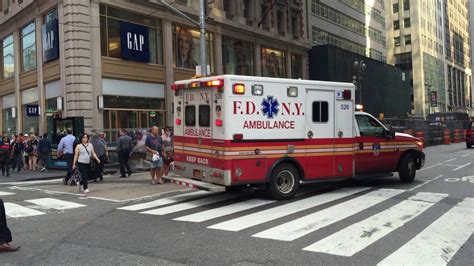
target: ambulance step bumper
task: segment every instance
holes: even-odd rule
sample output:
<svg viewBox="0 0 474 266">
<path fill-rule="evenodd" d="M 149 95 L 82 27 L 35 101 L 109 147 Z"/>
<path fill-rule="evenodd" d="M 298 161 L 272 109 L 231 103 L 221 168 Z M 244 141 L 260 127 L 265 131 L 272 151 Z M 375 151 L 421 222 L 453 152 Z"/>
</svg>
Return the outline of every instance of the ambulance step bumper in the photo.
<svg viewBox="0 0 474 266">
<path fill-rule="evenodd" d="M 213 184 L 211 183 L 200 181 L 182 177 L 172 176 L 170 177 L 162 177 L 165 181 L 169 181 L 169 182 L 188 187 L 196 189 L 204 190 L 212 192 L 221 192 L 225 191 L 225 186 Z"/>
</svg>

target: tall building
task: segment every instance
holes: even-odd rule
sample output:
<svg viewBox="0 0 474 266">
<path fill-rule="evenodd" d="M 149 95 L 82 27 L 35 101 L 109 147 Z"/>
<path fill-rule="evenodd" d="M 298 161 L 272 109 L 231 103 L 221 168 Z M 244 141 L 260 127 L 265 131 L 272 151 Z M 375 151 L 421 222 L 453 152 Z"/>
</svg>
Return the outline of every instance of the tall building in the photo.
<svg viewBox="0 0 474 266">
<path fill-rule="evenodd" d="M 0 0 L 0 129 L 9 132 L 47 131 L 45 114 L 52 114 L 64 117 L 83 116 L 86 129 L 146 128 L 152 125 L 173 125 L 173 113 L 171 84 L 176 80 L 189 78 L 195 74 L 195 66 L 200 63 L 199 31 L 194 24 L 164 6 L 158 0 L 120 0 Z M 208 60 L 212 74 L 237 74 L 297 78 L 308 78 L 307 52 L 309 48 L 305 23 L 306 2 L 302 0 L 281 1 L 263 0 L 214 0 L 209 2 L 207 10 L 207 42 Z M 178 9 L 197 20 L 199 12 L 199 0 L 166 0 Z"/>
<path fill-rule="evenodd" d="M 385 5 L 384 0 L 308 0 L 308 31 L 311 35 L 311 42 L 313 46 L 329 44 L 351 52 L 371 58 L 385 63 L 387 54 L 385 27 Z"/>
<path fill-rule="evenodd" d="M 470 34 L 470 38 L 469 38 L 471 42 L 470 51 L 470 64 L 471 72 L 474 68 L 474 51 L 473 47 L 474 33 L 474 2 L 473 0 L 469 0 L 468 5 L 469 3 L 469 14 L 470 20 L 469 18 Z M 470 95 L 470 102 L 471 106 L 470 115 L 473 119 L 474 117 L 474 86 L 473 88 L 474 82 L 474 75 L 471 74 L 471 78 L 470 83 L 471 81 L 470 88 L 471 88 Z"/>
<path fill-rule="evenodd" d="M 387 44 L 388 52 L 387 61 L 391 64 L 411 72 L 413 92 L 413 114 L 425 117 L 431 113 L 453 111 L 466 112 L 468 100 L 470 96 L 470 87 L 469 82 L 471 74 L 470 67 L 465 63 L 470 61 L 469 50 L 467 0 L 386 0 L 386 6 L 391 10 L 387 12 L 386 22 L 387 30 Z"/>
</svg>

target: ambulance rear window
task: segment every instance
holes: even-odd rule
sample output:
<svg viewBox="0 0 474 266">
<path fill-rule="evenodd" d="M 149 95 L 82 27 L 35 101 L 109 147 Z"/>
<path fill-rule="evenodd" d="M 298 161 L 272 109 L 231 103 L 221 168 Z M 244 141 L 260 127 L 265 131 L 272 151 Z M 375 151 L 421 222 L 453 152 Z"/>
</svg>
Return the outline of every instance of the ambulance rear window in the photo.
<svg viewBox="0 0 474 266">
<path fill-rule="evenodd" d="M 312 103 L 312 118 L 313 122 L 318 123 L 324 123 L 328 122 L 329 116 L 329 106 L 328 102 L 316 101 Z"/>
<path fill-rule="evenodd" d="M 199 126 L 202 127 L 210 127 L 210 106 L 208 105 L 200 105 L 199 108 Z"/>
<path fill-rule="evenodd" d="M 185 125 L 188 126 L 195 126 L 196 124 L 196 110 L 195 106 L 191 105 L 189 105 L 185 107 Z"/>
</svg>

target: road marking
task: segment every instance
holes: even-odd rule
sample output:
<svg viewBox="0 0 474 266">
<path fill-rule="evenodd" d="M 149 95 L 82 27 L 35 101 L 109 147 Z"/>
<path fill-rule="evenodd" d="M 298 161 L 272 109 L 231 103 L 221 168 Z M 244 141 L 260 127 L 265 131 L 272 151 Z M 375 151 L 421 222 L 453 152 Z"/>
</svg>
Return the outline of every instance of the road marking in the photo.
<svg viewBox="0 0 474 266">
<path fill-rule="evenodd" d="M 444 176 L 445 175 L 440 175 L 438 176 L 437 176 L 434 178 L 430 180 L 425 182 L 425 183 L 420 184 L 412 188 L 408 189 L 408 191 L 412 191 L 421 187 L 440 178 Z"/>
<path fill-rule="evenodd" d="M 455 160 L 459 158 L 453 158 L 445 161 L 442 162 L 445 163 L 450 162 Z"/>
<path fill-rule="evenodd" d="M 280 218 L 321 205 L 370 189 L 371 188 L 343 188 L 338 190 L 325 193 L 289 203 L 265 210 L 247 215 L 210 226 L 207 228 L 229 231 L 238 231 L 274 220 Z"/>
<path fill-rule="evenodd" d="M 425 167 L 417 171 L 423 171 L 434 167 L 439 166 L 442 164 L 438 163 L 427 167 Z"/>
<path fill-rule="evenodd" d="M 16 193 L 7 192 L 4 192 L 0 191 L 0 196 L 4 196 L 13 195 Z"/>
<path fill-rule="evenodd" d="M 466 158 L 464 157 L 468 157 L 472 154 L 466 154 L 460 157 Z"/>
<path fill-rule="evenodd" d="M 364 220 L 347 227 L 303 249 L 307 251 L 326 253 L 336 255 L 350 257 L 364 249 L 395 230 L 399 228 L 425 211 L 436 203 L 448 196 L 448 194 L 444 194 L 426 193 L 420 192 L 404 201 Z"/>
<path fill-rule="evenodd" d="M 154 201 L 137 204 L 123 207 L 117 209 L 124 210 L 135 211 L 152 208 L 159 207 L 165 205 L 182 201 L 201 196 L 206 195 L 213 195 L 213 193 L 210 193 L 206 191 L 198 191 L 194 192 L 188 193 L 155 200 Z"/>
<path fill-rule="evenodd" d="M 29 217 L 32 216 L 44 215 L 45 213 L 40 211 L 24 207 L 20 205 L 13 203 L 4 203 L 5 205 L 5 211 L 7 216 L 13 218 Z"/>
<path fill-rule="evenodd" d="M 371 207 L 388 199 L 405 192 L 404 190 L 386 189 L 380 189 L 360 196 L 351 200 L 341 203 L 331 207 L 305 216 L 256 234 L 252 236 L 254 237 L 272 239 L 284 241 L 291 241 L 297 239 L 322 228 L 346 218 Z"/>
<path fill-rule="evenodd" d="M 471 164 L 472 163 L 467 163 L 464 165 L 462 165 L 452 170 L 452 171 L 456 171 L 465 167 Z"/>
<path fill-rule="evenodd" d="M 27 202 L 32 203 L 39 206 L 40 209 L 49 209 L 64 210 L 84 207 L 87 205 L 79 204 L 74 202 L 70 202 L 56 199 L 52 198 L 39 198 L 41 199 L 24 200 Z"/>
<path fill-rule="evenodd" d="M 213 219 L 231 214 L 250 209 L 276 202 L 273 200 L 253 199 L 246 201 L 237 203 L 201 212 L 189 215 L 176 218 L 173 220 L 192 222 L 201 222 Z"/>
<path fill-rule="evenodd" d="M 63 183 L 62 178 L 58 179 L 48 180 L 27 181 L 13 182 L 8 182 L 0 183 L 0 185 L 14 185 L 12 186 L 19 185 L 29 185 L 40 184 L 57 183 Z"/>
<path fill-rule="evenodd" d="M 151 210 L 139 213 L 145 214 L 158 215 L 164 215 L 191 209 L 220 202 L 231 199 L 236 198 L 241 195 L 237 193 L 233 194 L 227 193 L 222 193 L 222 194 L 193 201 L 183 203 L 161 208 Z"/>
<path fill-rule="evenodd" d="M 472 219 L 474 216 L 474 198 L 466 198 L 452 208 L 404 245 L 380 262 L 378 265 L 445 265 L 449 263 L 452 258 L 456 253 L 474 232 L 474 223 Z"/>
</svg>

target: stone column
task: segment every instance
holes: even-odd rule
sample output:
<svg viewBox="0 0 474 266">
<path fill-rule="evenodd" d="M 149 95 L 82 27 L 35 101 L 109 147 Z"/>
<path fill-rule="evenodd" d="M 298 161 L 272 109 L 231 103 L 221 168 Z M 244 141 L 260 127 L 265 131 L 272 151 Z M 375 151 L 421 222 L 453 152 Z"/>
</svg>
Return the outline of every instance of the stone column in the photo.
<svg viewBox="0 0 474 266">
<path fill-rule="evenodd" d="M 255 76 L 262 76 L 262 67 L 261 50 L 261 45 L 258 43 L 255 44 L 254 56 L 254 60 L 255 64 L 254 63 L 255 71 Z"/>
<path fill-rule="evenodd" d="M 21 61 L 20 59 L 22 54 L 21 50 L 20 31 L 17 29 L 13 32 L 14 44 L 14 77 L 16 108 L 17 133 L 23 132 L 23 117 L 24 113 L 22 109 L 22 97 L 20 87 L 20 77 L 19 77 L 21 69 Z"/>
<path fill-rule="evenodd" d="M 37 82 L 38 100 L 38 104 L 40 108 L 39 125 L 39 133 L 40 135 L 47 131 L 47 127 L 46 117 L 45 115 L 47 110 L 46 106 L 45 93 L 45 88 L 43 78 L 43 51 L 42 36 L 42 32 L 43 16 L 38 16 L 35 21 L 36 31 L 36 37 L 37 59 Z"/>
<path fill-rule="evenodd" d="M 173 47 L 173 35 L 172 22 L 168 20 L 163 20 L 163 37 L 164 43 L 163 50 L 165 69 L 166 82 L 165 87 L 165 103 L 167 112 L 166 115 L 166 126 L 174 126 L 173 115 L 173 105 L 174 91 L 171 90 L 171 86 L 174 82 L 174 72 Z"/>
<path fill-rule="evenodd" d="M 221 75 L 224 73 L 223 68 L 223 62 L 222 43 L 222 35 L 219 27 L 219 29 L 214 33 L 214 39 L 213 46 L 215 63 L 215 67 L 214 71 L 217 75 Z M 209 47 L 210 51 L 211 47 Z"/>
<path fill-rule="evenodd" d="M 64 60 L 65 80 L 65 111 L 66 117 L 79 116 L 84 117 L 84 129 L 87 133 L 92 129 L 93 123 L 93 112 L 92 63 L 92 49 L 91 40 L 92 36 L 91 31 L 93 25 L 91 23 L 91 2 L 88 0 L 63 0 L 63 6 L 64 20 L 63 24 L 64 42 L 63 40 L 64 52 L 63 56 Z"/>
<path fill-rule="evenodd" d="M 103 110 L 98 110 L 97 100 L 99 95 L 102 95 L 102 85 L 101 52 L 101 42 L 105 42 L 107 40 L 101 40 L 100 27 L 92 27 L 91 31 L 92 63 L 92 103 L 92 112 L 93 116 L 92 127 L 98 129 L 104 128 L 103 119 Z M 95 2 L 91 2 L 91 25 L 100 25 L 100 10 L 99 3 Z"/>
<path fill-rule="evenodd" d="M 302 59 L 302 63 L 301 61 L 302 67 L 302 78 L 305 79 L 309 79 L 309 63 L 308 65 L 309 59 L 308 61 L 308 56 L 302 55 L 301 57 Z"/>
<path fill-rule="evenodd" d="M 287 51 L 285 53 L 285 65 L 286 69 L 285 74 L 286 72 L 286 78 L 290 78 L 292 77 L 291 60 L 291 52 Z"/>
</svg>

